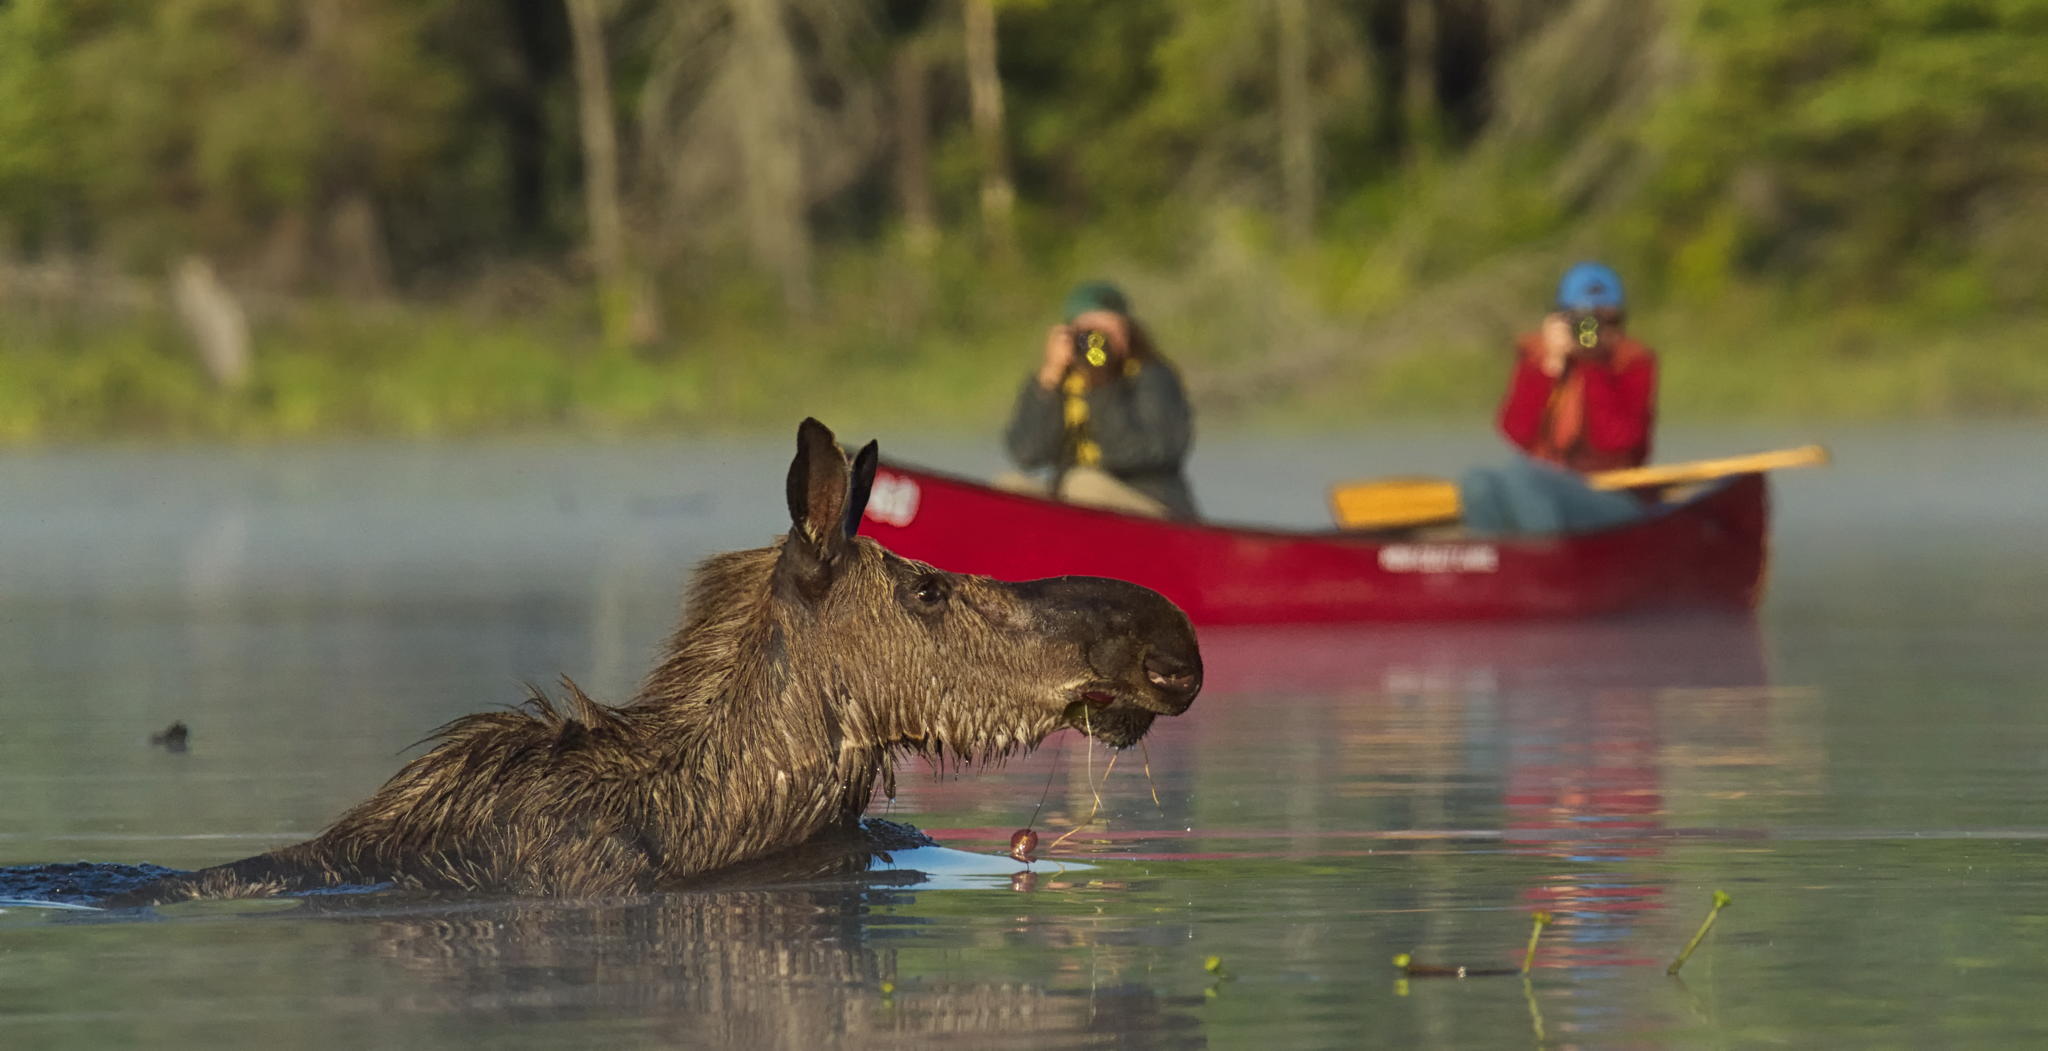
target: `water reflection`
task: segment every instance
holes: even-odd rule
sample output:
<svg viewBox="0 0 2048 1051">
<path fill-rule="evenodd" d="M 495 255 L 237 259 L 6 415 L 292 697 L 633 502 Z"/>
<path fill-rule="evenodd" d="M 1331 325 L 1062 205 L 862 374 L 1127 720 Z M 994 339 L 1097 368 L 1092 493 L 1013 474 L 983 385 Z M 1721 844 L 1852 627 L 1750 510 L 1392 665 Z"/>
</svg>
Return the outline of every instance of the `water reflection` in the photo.
<svg viewBox="0 0 2048 1051">
<path fill-rule="evenodd" d="M 1748 619 L 1683 619 L 1651 622 L 1530 625 L 1396 625 L 1302 629 L 1224 629 L 1202 633 L 1208 681 L 1194 720 L 1156 726 L 1144 754 L 1119 757 L 1115 776 L 1107 776 L 1109 756 L 1060 737 L 1040 755 L 997 776 L 904 775 L 901 808 L 1001 818 L 1021 825 L 1049 781 L 1044 825 L 1081 820 L 1102 796 L 1109 815 L 1168 838 L 1192 821 L 1191 835 L 1275 831 L 1318 837 L 1347 832 L 1509 832 L 1527 839 L 1612 839 L 1623 832 L 1660 828 L 1666 811 L 1662 779 L 1710 780 L 1715 770 L 1763 765 L 1808 768 L 1816 759 L 1794 741 L 1774 739 L 1774 699 L 1811 697 L 1772 686 L 1759 628 Z M 1208 785 L 1260 784 L 1259 791 L 1233 801 L 1228 814 L 1213 808 L 1229 791 L 1196 798 L 1192 770 Z M 999 821 L 957 832 L 1007 837 L 1010 828 Z M 1149 760 L 1154 774 L 1149 784 L 1139 768 Z"/>
<path fill-rule="evenodd" d="M 1748 618 L 1686 618 L 1618 623 L 1444 626 L 1218 633 L 1205 640 L 1217 700 L 1290 722 L 1289 735 L 1304 743 L 1283 769 L 1289 805 L 1277 818 L 1286 828 L 1338 830 L 1349 820 L 1369 829 L 1431 836 L 1457 853 L 1434 848 L 1414 859 L 1417 958 L 1493 968 L 1518 966 L 1527 922 L 1471 916 L 1473 907 L 1525 917 L 1541 909 L 1557 917 L 1537 957 L 1538 971 L 1576 979 L 1549 993 L 1554 1032 L 1617 1037 L 1611 994 L 1582 984 L 1603 968 L 1662 966 L 1674 904 L 1691 915 L 1668 853 L 1691 838 L 1740 839 L 1761 833 L 1677 827 L 1671 796 L 1699 788 L 1703 770 L 1817 766 L 1816 758 L 1793 741 L 1771 741 L 1773 689 L 1760 630 Z M 1497 849 L 1534 863 L 1509 870 L 1472 864 L 1473 853 Z M 1201 729 L 1227 741 L 1234 728 L 1214 721 Z M 1527 989 L 1531 1019 L 1541 1019 L 1540 996 Z"/>
<path fill-rule="evenodd" d="M 1760 630 L 1749 618 L 1686 618 L 1622 623 L 1389 626 L 1211 631 L 1203 637 L 1209 680 L 1199 720 L 1161 728 L 1150 741 L 1164 808 L 1154 808 L 1145 782 L 1126 773 L 1105 780 L 1100 756 L 1091 771 L 1071 753 L 1002 778 L 905 781 L 908 808 L 979 817 L 1028 814 L 1037 778 L 1052 780 L 1044 823 L 1050 834 L 1086 820 L 1096 796 L 1106 797 L 1106 816 L 1068 842 L 1067 851 L 1100 858 L 1360 863 L 1379 870 L 1406 858 L 1408 884 L 1385 904 L 1419 914 L 1420 949 L 1478 967 L 1519 963 L 1522 926 L 1496 920 L 1499 935 L 1474 959 L 1468 913 L 1473 907 L 1557 914 L 1538 963 L 1551 970 L 1661 964 L 1672 893 L 1670 851 L 1689 842 L 1753 840 L 1761 830 L 1697 824 L 1733 786 L 1766 782 L 1785 793 L 1817 780 L 1822 758 L 1795 714 L 1811 709 L 1811 695 L 1772 686 Z M 995 821 L 936 830 L 948 842 L 994 841 L 1008 831 Z M 1510 871 L 1482 859 L 1500 854 L 1528 860 Z"/>
<path fill-rule="evenodd" d="M 364 949 L 407 974 L 405 1012 L 488 1019 L 491 1024 L 598 1026 L 691 1047 L 933 1047 L 972 1035 L 980 1046 L 1201 1046 L 1191 997 L 1163 997 L 1142 983 L 1112 980 L 1089 988 L 1058 988 L 1024 980 L 990 980 L 905 966 L 894 943 L 898 912 L 915 906 L 916 893 L 875 885 L 842 885 L 679 893 L 626 903 L 456 903 L 397 911 L 388 903 L 309 901 L 304 908 L 367 929 Z"/>
</svg>

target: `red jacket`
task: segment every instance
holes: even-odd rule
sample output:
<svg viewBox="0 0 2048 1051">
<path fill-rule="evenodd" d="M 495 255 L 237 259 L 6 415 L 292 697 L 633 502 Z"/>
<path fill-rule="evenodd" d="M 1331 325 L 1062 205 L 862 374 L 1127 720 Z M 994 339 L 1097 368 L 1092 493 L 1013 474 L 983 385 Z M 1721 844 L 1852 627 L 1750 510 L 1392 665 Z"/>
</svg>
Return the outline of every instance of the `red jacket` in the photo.
<svg viewBox="0 0 2048 1051">
<path fill-rule="evenodd" d="M 1541 337 L 1530 333 L 1517 340 L 1517 365 L 1498 420 L 1504 436 L 1531 456 L 1581 473 L 1638 466 L 1649 460 L 1655 412 L 1656 360 L 1653 350 L 1625 336 L 1618 337 L 1606 359 L 1571 358 L 1560 380 L 1541 372 Z"/>
</svg>

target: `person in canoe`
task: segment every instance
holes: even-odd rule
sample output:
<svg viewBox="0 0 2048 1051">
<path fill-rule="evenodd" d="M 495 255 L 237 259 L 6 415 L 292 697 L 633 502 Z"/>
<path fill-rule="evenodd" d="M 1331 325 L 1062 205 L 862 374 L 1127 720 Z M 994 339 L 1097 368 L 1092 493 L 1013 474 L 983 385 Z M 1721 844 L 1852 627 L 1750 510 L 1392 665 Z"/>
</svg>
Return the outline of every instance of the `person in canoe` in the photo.
<svg viewBox="0 0 2048 1051">
<path fill-rule="evenodd" d="M 1008 454 L 1021 471 L 1001 475 L 995 484 L 1009 490 L 1051 495 L 1068 501 L 1163 517 L 1193 518 L 1197 512 L 1183 468 L 1193 439 L 1191 411 L 1176 371 L 1157 351 L 1145 329 L 1132 317 L 1127 298 L 1117 287 L 1101 280 L 1076 285 L 1064 302 L 1064 321 L 1048 331 L 1040 366 L 1024 379 L 1005 435 Z"/>
<path fill-rule="evenodd" d="M 1656 353 L 1627 334 L 1624 293 L 1619 274 L 1601 263 L 1583 262 L 1570 267 L 1559 284 L 1554 311 L 1546 316 L 1539 331 L 1517 340 L 1515 368 L 1499 416 L 1500 430 L 1524 454 L 1504 467 L 1472 469 L 1459 480 L 1460 501 L 1467 527 L 1480 535 L 1520 535 L 1583 531 L 1619 525 L 1644 515 L 1646 506 L 1629 493 L 1594 490 L 1581 479 L 1583 473 L 1640 466 L 1649 458 L 1655 413 Z"/>
</svg>

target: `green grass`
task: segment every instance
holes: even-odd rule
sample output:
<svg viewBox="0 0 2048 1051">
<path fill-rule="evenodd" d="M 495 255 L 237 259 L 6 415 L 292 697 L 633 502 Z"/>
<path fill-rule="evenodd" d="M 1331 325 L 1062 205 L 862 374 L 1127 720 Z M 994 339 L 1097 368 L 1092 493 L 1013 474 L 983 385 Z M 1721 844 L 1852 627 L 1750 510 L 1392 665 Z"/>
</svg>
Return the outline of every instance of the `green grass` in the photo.
<svg viewBox="0 0 2048 1051">
<path fill-rule="evenodd" d="M 15 312 L 0 317 L 0 441 L 15 443 L 124 436 L 270 440 L 332 435 L 442 436 L 500 432 L 652 433 L 780 430 L 805 413 L 851 428 L 995 429 L 1043 337 L 1041 302 L 1056 301 L 1058 281 L 1019 281 L 1004 295 L 986 297 L 966 278 L 904 290 L 888 284 L 879 268 L 842 279 L 813 322 L 785 322 L 761 307 L 699 312 L 699 321 L 645 352 L 606 347 L 579 308 L 555 304 L 513 316 L 455 305 L 301 306 L 256 327 L 256 376 L 246 390 L 212 390 L 170 320 L 147 312 L 108 319 Z M 1734 293 L 1723 302 L 1646 311 L 1633 328 L 1663 354 L 1662 406 L 1665 419 L 1907 419 L 2048 413 L 2048 319 L 2006 316 L 1942 325 L 1902 309 L 1847 308 L 1811 317 Z M 1504 380 L 1509 353 L 1505 331 L 1496 340 L 1466 336 L 1339 364 L 1293 390 L 1238 411 L 1233 422 L 1250 426 L 1339 427 L 1390 418 L 1473 418 L 1491 411 Z M 1255 333 L 1275 330 L 1271 306 L 1209 293 L 1197 278 L 1190 293 L 1174 294 L 1163 280 L 1143 284 L 1171 312 L 1149 317 L 1157 337 L 1191 379 L 1230 374 L 1260 360 Z M 1373 320 L 1323 311 L 1313 321 L 1322 330 L 1372 332 Z"/>
</svg>

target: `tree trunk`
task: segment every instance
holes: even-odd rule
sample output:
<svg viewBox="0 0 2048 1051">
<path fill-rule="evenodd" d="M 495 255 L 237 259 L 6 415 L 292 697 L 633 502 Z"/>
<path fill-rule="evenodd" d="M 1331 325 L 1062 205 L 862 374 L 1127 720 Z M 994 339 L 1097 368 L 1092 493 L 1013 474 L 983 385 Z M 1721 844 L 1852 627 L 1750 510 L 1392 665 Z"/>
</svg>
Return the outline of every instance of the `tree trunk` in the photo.
<svg viewBox="0 0 2048 1051">
<path fill-rule="evenodd" d="M 1409 160 L 1413 162 L 1424 159 L 1434 152 L 1441 131 L 1436 86 L 1437 36 L 1437 0 L 1405 0 L 1402 45 L 1402 106 L 1405 141 Z"/>
<path fill-rule="evenodd" d="M 787 308 L 801 317 L 812 311 L 812 247 L 808 222 L 801 119 L 802 81 L 797 55 L 785 26 L 782 0 L 733 0 L 735 62 L 748 73 L 748 84 L 736 99 L 738 152 L 745 181 L 744 196 L 747 228 L 754 256 L 780 278 Z"/>
<path fill-rule="evenodd" d="M 1003 94 L 998 68 L 997 14 L 992 0 L 964 0 L 963 12 L 965 60 L 969 91 L 970 114 L 981 163 L 980 203 L 985 235 L 996 252 L 1009 253 L 1013 242 L 1012 216 L 1015 196 L 1007 154 Z"/>
<path fill-rule="evenodd" d="M 362 192 L 351 192 L 340 201 L 329 217 L 326 252 L 331 285 L 344 294 L 357 298 L 380 298 L 391 294 L 390 265 L 375 207 Z"/>
<path fill-rule="evenodd" d="M 912 252 L 920 258 L 930 256 L 937 239 L 937 219 L 930 172 L 930 124 L 926 60 L 916 40 L 899 47 L 894 59 L 894 98 L 895 128 L 894 175 L 906 240 Z"/>
<path fill-rule="evenodd" d="M 187 256 L 176 265 L 171 276 L 171 298 L 177 314 L 192 342 L 194 353 L 218 390 L 235 391 L 245 387 L 250 377 L 252 359 L 248 321 L 241 304 L 203 257 Z"/>
<path fill-rule="evenodd" d="M 1316 123 L 1309 66 L 1310 42 L 1308 0 L 1276 0 L 1277 31 L 1276 68 L 1278 111 L 1279 154 L 1282 173 L 1283 209 L 1287 233 L 1299 244 L 1312 238 L 1318 205 Z"/>
<path fill-rule="evenodd" d="M 591 255 L 597 279 L 600 319 L 607 342 L 618 345 L 630 342 L 637 312 L 636 285 L 628 271 L 620 199 L 618 146 L 604 33 L 603 0 L 566 0 L 573 45 L 584 175 L 584 194 Z"/>
</svg>

